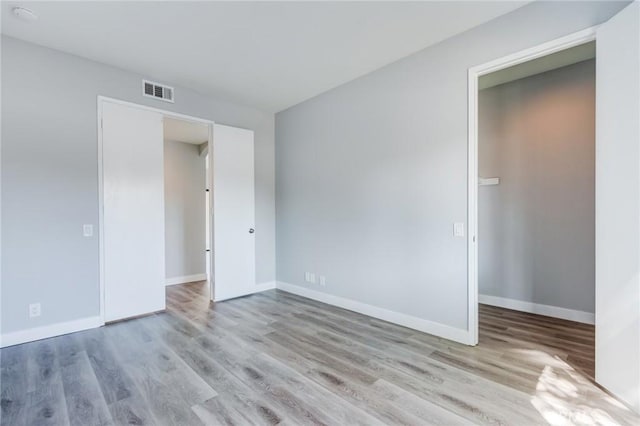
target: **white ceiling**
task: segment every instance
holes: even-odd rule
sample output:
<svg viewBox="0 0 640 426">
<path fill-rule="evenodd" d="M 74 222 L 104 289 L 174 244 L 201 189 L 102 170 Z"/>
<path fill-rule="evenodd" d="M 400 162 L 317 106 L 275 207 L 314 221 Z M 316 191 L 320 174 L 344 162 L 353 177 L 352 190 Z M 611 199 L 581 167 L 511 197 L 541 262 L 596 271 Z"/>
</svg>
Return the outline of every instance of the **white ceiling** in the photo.
<svg viewBox="0 0 640 426">
<path fill-rule="evenodd" d="M 127 2 L 56 2 L 2 1 L 2 33 L 28 41 L 143 74 L 151 79 L 194 89 L 200 92 L 271 111 L 277 112 L 521 6 L 527 1 L 329 2 L 164 2 L 159 1 Z M 10 11 L 17 4 L 31 9 L 40 17 L 36 22 L 26 23 L 16 18 Z"/>
<path fill-rule="evenodd" d="M 163 121 L 164 131 L 164 139 L 169 140 L 199 145 L 208 141 L 208 124 L 192 122 L 168 117 L 164 117 Z"/>
</svg>

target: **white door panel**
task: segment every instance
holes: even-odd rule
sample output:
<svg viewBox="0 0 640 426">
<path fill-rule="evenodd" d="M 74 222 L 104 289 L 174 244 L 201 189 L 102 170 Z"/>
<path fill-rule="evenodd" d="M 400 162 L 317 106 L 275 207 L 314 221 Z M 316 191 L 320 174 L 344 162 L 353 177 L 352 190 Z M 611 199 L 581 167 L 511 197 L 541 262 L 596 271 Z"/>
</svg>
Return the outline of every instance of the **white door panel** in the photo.
<svg viewBox="0 0 640 426">
<path fill-rule="evenodd" d="M 150 111 L 104 101 L 102 110 L 103 124 L 102 152 L 103 170 L 103 201 L 104 295 L 105 321 L 112 321 L 165 309 L 164 218 L 163 140 L 162 114 Z"/>
<path fill-rule="evenodd" d="M 637 0 L 600 27 L 597 32 L 596 83 L 596 381 L 640 412 L 640 7 Z"/>
<path fill-rule="evenodd" d="M 213 149 L 209 151 L 213 158 L 213 166 L 214 254 L 214 300 L 218 301 L 253 293 L 256 287 L 255 270 L 255 235 L 252 231 L 255 226 L 254 171 L 254 131 L 214 124 Z"/>
</svg>

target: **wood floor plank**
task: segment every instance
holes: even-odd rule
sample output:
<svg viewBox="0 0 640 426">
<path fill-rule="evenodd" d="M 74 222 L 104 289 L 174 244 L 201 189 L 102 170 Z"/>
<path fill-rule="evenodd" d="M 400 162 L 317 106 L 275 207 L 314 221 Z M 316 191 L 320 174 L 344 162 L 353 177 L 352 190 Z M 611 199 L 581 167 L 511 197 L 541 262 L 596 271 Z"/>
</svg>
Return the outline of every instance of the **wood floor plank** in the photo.
<svg viewBox="0 0 640 426">
<path fill-rule="evenodd" d="M 138 392 L 136 392 L 126 398 L 118 400 L 108 405 L 109 410 L 116 425 L 153 425 L 158 424 L 158 420 L 153 417 L 146 401 Z"/>
<path fill-rule="evenodd" d="M 104 334 L 99 330 L 92 330 L 81 334 L 82 341 L 89 360 L 100 385 L 107 404 L 111 404 L 130 397 L 135 393 L 133 381 L 124 370 L 124 369 L 119 363 L 111 347 L 106 341 Z"/>
<path fill-rule="evenodd" d="M 291 349 L 311 360 L 316 364 L 320 366 L 329 367 L 338 373 L 343 378 L 347 378 L 352 381 L 366 385 L 370 385 L 376 381 L 377 377 L 360 369 L 358 365 L 349 361 L 354 358 L 340 359 L 335 356 L 337 351 L 332 351 L 332 353 L 327 353 L 325 348 L 320 349 L 316 346 L 309 343 L 312 340 L 303 336 L 287 334 L 279 332 L 274 332 L 266 335 L 266 337 L 283 346 Z"/>
<path fill-rule="evenodd" d="M 28 406 L 26 412 L 25 425 L 51 426 L 70 425 L 63 385 L 60 373 L 59 371 L 52 374 L 51 379 L 44 382 L 33 391 L 29 392 L 27 400 Z"/>
<path fill-rule="evenodd" d="M 71 425 L 86 426 L 93 426 L 112 425 L 114 424 L 100 388 L 99 384 L 95 376 L 85 352 L 80 352 L 73 362 L 60 369 L 69 420 Z"/>
<path fill-rule="evenodd" d="M 45 339 L 26 346 L 26 366 L 27 388 L 28 392 L 27 399 L 25 425 L 62 425 L 69 424 L 69 421 L 58 359 L 53 339 Z"/>
<path fill-rule="evenodd" d="M 186 400 L 181 391 L 170 385 L 181 379 L 179 373 L 172 369 L 163 368 L 163 361 L 171 361 L 172 357 L 166 351 L 161 349 L 150 341 L 148 347 L 141 338 L 141 334 L 126 328 L 126 324 L 117 324 L 118 328 L 112 326 L 107 338 L 116 349 L 120 360 L 148 405 L 149 411 L 156 420 L 168 425 L 201 424 L 189 407 L 200 401 Z M 191 386 L 188 381 L 184 379 L 183 386 Z"/>
<path fill-rule="evenodd" d="M 204 402 L 204 403 L 195 405 L 192 409 L 202 422 L 207 425 L 257 425 L 266 424 L 275 425 L 281 423 L 281 419 L 273 412 L 269 411 L 265 411 L 265 417 L 261 419 L 256 419 L 249 415 L 247 411 L 248 407 L 238 406 L 237 402 L 233 396 L 222 396 L 222 395 Z"/>
<path fill-rule="evenodd" d="M 51 381 L 55 380 L 55 376 L 57 371 L 57 364 L 55 348 L 51 339 L 40 340 L 27 347 L 27 389 L 30 393 L 42 385 L 47 385 Z"/>
<path fill-rule="evenodd" d="M 334 420 L 330 424 L 373 425 L 384 424 L 368 413 L 371 404 L 350 404 L 342 397 L 330 391 L 305 375 L 300 374 L 294 369 L 267 354 L 262 354 L 249 360 L 263 372 L 274 378 L 280 384 L 295 391 L 298 395 L 303 395 L 307 403 L 324 411 Z M 419 420 L 408 416 L 398 416 L 393 418 L 395 424 L 411 424 Z M 402 422 L 402 418 L 409 419 Z"/>
<path fill-rule="evenodd" d="M 27 372 L 27 344 L 6 348 L 1 350 L 0 359 L 1 363 L 0 368 L 0 425 L 24 425 L 26 421 L 26 410 L 28 405 Z"/>
<path fill-rule="evenodd" d="M 372 387 L 380 399 L 384 399 L 395 406 L 400 410 L 407 412 L 420 419 L 420 424 L 439 425 L 471 425 L 474 423 L 446 409 L 401 388 L 383 379 L 379 379 Z"/>
</svg>

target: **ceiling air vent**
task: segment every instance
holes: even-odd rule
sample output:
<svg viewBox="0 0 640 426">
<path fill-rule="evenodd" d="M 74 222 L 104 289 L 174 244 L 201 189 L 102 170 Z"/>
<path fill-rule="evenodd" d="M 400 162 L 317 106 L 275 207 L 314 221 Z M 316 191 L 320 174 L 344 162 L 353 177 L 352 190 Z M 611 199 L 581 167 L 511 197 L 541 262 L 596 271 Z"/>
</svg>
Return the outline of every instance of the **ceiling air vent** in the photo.
<svg viewBox="0 0 640 426">
<path fill-rule="evenodd" d="M 143 80 L 143 96 L 149 97 L 160 100 L 173 103 L 174 101 L 173 95 L 174 91 L 172 87 L 161 85 L 157 83 L 146 80 Z"/>
</svg>

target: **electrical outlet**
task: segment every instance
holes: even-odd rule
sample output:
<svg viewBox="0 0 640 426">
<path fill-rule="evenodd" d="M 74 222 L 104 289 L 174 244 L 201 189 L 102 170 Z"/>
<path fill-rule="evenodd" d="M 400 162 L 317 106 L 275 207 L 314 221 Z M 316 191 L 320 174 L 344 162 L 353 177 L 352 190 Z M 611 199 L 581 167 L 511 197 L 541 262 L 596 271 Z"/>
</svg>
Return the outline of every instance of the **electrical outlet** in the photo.
<svg viewBox="0 0 640 426">
<path fill-rule="evenodd" d="M 316 278 L 315 273 L 307 272 L 305 272 L 305 281 L 311 283 L 316 283 Z"/>
<path fill-rule="evenodd" d="M 89 237 L 93 236 L 93 225 L 89 224 L 84 224 L 83 227 L 83 236 L 85 237 Z"/>
<path fill-rule="evenodd" d="M 326 277 L 321 275 L 319 277 L 319 285 L 321 286 L 325 286 L 326 284 Z"/>
<path fill-rule="evenodd" d="M 39 303 L 34 303 L 29 305 L 29 316 L 30 318 L 39 317 L 41 314 L 41 304 Z"/>
</svg>

